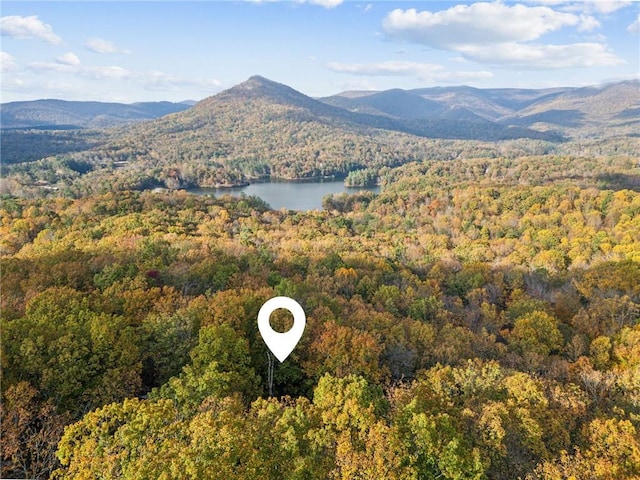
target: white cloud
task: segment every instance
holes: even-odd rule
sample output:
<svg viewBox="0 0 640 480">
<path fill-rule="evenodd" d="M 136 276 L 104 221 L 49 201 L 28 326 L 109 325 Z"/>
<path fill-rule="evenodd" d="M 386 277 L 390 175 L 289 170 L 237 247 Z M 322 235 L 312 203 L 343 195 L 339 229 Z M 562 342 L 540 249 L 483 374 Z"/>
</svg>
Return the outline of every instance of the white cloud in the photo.
<svg viewBox="0 0 640 480">
<path fill-rule="evenodd" d="M 93 66 L 80 69 L 79 71 L 80 75 L 98 80 L 121 80 L 131 78 L 135 76 L 134 73 L 124 68 L 117 66 Z"/>
<path fill-rule="evenodd" d="M 569 3 L 573 0 L 524 0 L 525 3 L 535 4 L 542 5 L 549 5 L 553 6 L 558 5 Z"/>
<path fill-rule="evenodd" d="M 9 54 L 0 50 L 0 72 L 8 72 L 13 70 L 16 68 L 16 64 L 14 58 Z"/>
<path fill-rule="evenodd" d="M 132 53 L 128 50 L 124 50 L 119 48 L 112 42 L 99 38 L 90 38 L 85 41 L 84 46 L 88 49 L 96 53 L 106 54 L 107 53 Z"/>
<path fill-rule="evenodd" d="M 81 64 L 79 57 L 75 54 L 71 52 L 69 52 L 57 58 L 56 57 L 56 62 L 60 64 L 66 65 L 77 66 Z"/>
<path fill-rule="evenodd" d="M 402 61 L 387 61 L 377 63 L 357 64 L 329 63 L 326 67 L 335 72 L 366 76 L 405 76 L 416 77 L 422 81 L 435 83 L 439 82 L 444 83 L 452 83 L 486 79 L 491 78 L 493 74 L 487 71 L 447 71 L 444 66 L 436 64 Z"/>
<path fill-rule="evenodd" d="M 566 45 L 541 45 L 510 43 L 504 43 L 487 47 L 477 46 L 466 46 L 460 50 L 465 57 L 477 62 L 527 69 L 554 69 L 620 65 L 624 62 L 613 53 L 607 50 L 604 45 L 597 43 L 581 43 Z"/>
<path fill-rule="evenodd" d="M 612 0 L 585 0 L 578 2 L 573 2 L 566 7 L 566 11 L 580 11 L 588 13 L 603 14 L 609 14 L 627 6 L 631 5 L 632 1 Z"/>
<path fill-rule="evenodd" d="M 0 19 L 0 31 L 3 36 L 8 36 L 19 39 L 38 39 L 43 40 L 51 44 L 59 44 L 63 41 L 59 36 L 54 33 L 51 26 L 42 22 L 37 16 L 5 16 Z"/>
<path fill-rule="evenodd" d="M 438 12 L 396 9 L 388 14 L 383 23 L 384 32 L 391 37 L 423 44 L 439 48 L 453 48 L 458 45 L 475 44 L 488 44 L 515 41 L 521 42 L 535 40 L 547 33 L 558 30 L 565 26 L 575 26 L 584 25 L 587 20 L 573 14 L 560 12 L 547 7 L 529 7 L 518 4 L 511 6 L 500 3 L 482 3 L 467 5 L 460 5 Z"/>
<path fill-rule="evenodd" d="M 601 27 L 601 23 L 592 16 L 588 15 L 580 15 L 580 22 L 577 27 L 578 31 L 591 31 L 597 28 Z"/>
<path fill-rule="evenodd" d="M 602 43 L 578 43 L 566 45 L 548 45 L 530 43 L 549 33 L 568 27 L 573 27 L 580 31 L 590 31 L 601 25 L 592 15 L 560 12 L 546 6 L 506 5 L 499 2 L 492 3 L 480 2 L 469 5 L 459 5 L 437 12 L 397 9 L 389 13 L 383 22 L 383 28 L 388 37 L 426 45 L 430 47 L 459 53 L 466 59 L 498 66 L 515 67 L 526 69 L 547 69 L 616 65 L 623 62 Z M 541 0 L 548 4 L 559 4 L 562 0 Z"/>
<path fill-rule="evenodd" d="M 78 67 L 73 65 L 65 64 L 57 62 L 32 62 L 27 65 L 27 69 L 36 73 L 45 73 L 49 72 L 62 73 L 74 73 L 78 71 Z"/>
<path fill-rule="evenodd" d="M 582 2 L 587 6 L 593 9 L 594 11 L 607 14 L 612 13 L 617 10 L 630 5 L 633 2 L 629 1 L 618 1 L 596 0 L 587 0 Z"/>
<path fill-rule="evenodd" d="M 334 8 L 342 4 L 344 0 L 306 0 L 311 4 L 321 6 L 325 8 Z"/>
<path fill-rule="evenodd" d="M 627 32 L 628 31 L 633 34 L 639 34 L 640 32 L 640 15 L 639 13 L 635 21 L 630 24 L 627 28 Z"/>
<path fill-rule="evenodd" d="M 579 1 L 573 0 L 525 0 L 526 3 L 533 4 L 542 5 L 561 6 L 561 10 L 590 13 L 608 14 L 630 5 L 633 2 L 629 0 L 583 0 Z"/>
<path fill-rule="evenodd" d="M 71 75 L 83 79 L 97 81 L 129 81 L 148 90 L 160 91 L 181 88 L 196 88 L 203 91 L 208 92 L 220 86 L 220 81 L 213 79 L 190 78 L 172 75 L 157 71 L 132 71 L 119 66 L 83 66 L 75 54 L 67 54 L 56 59 L 56 62 L 35 62 L 27 65 L 27 69 L 36 74 L 40 74 L 49 76 L 53 73 Z"/>
<path fill-rule="evenodd" d="M 49 73 L 51 72 L 75 75 L 86 78 L 97 80 L 121 80 L 135 77 L 134 73 L 124 68 L 117 66 L 82 66 L 79 64 L 64 63 L 58 61 L 54 62 L 35 62 L 27 65 L 28 69 L 36 73 Z"/>
<path fill-rule="evenodd" d="M 596 13 L 607 14 L 612 13 L 631 4 L 631 1 L 613 0 L 584 0 L 581 2 L 575 2 L 572 6 L 573 9 Z"/>
<path fill-rule="evenodd" d="M 189 78 L 167 74 L 162 72 L 154 71 L 146 72 L 139 75 L 137 80 L 147 89 L 152 90 L 162 90 L 180 88 L 195 88 L 205 92 L 209 92 L 221 86 L 221 82 L 215 79 Z"/>
<path fill-rule="evenodd" d="M 20 78 L 15 76 L 11 76 L 3 78 L 2 86 L 4 90 L 17 90 L 24 87 L 26 84 L 26 82 Z"/>
<path fill-rule="evenodd" d="M 320 6 L 329 9 L 334 8 L 342 4 L 345 0 L 295 0 L 295 2 L 300 4 L 307 3 L 314 5 Z M 283 1 L 287 0 L 244 0 L 250 3 L 262 4 L 265 3 L 274 3 Z"/>
</svg>

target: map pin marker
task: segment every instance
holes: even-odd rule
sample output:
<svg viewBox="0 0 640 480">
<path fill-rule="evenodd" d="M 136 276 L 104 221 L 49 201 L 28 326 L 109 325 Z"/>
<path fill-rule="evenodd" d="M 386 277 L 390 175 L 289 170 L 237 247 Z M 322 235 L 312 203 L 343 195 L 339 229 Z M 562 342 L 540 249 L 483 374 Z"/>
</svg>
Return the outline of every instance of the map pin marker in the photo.
<svg viewBox="0 0 640 480">
<path fill-rule="evenodd" d="M 258 314 L 258 327 L 261 335 L 266 345 L 278 360 L 282 363 L 289 355 L 293 350 L 299 341 L 304 331 L 306 323 L 306 317 L 304 311 L 298 302 L 288 297 L 281 296 L 272 298 L 263 304 Z M 293 316 L 293 326 L 289 331 L 282 333 L 274 331 L 271 327 L 269 321 L 273 311 L 280 308 L 288 310 Z"/>
</svg>

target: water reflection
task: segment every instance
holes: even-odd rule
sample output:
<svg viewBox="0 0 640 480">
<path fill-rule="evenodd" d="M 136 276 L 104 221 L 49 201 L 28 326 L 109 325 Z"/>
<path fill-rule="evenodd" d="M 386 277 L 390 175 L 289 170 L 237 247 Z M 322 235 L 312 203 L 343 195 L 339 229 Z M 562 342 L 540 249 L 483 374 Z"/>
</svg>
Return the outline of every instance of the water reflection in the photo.
<svg viewBox="0 0 640 480">
<path fill-rule="evenodd" d="M 365 190 L 379 193 L 381 187 L 345 187 L 342 180 L 326 180 L 311 182 L 294 182 L 274 181 L 259 183 L 254 183 L 245 187 L 223 188 L 205 188 L 189 189 L 188 191 L 195 194 L 220 196 L 226 194 L 238 196 L 243 193 L 260 197 L 274 209 L 278 210 L 282 208 L 302 211 L 322 209 L 322 199 L 325 195 L 345 192 L 352 193 Z"/>
</svg>

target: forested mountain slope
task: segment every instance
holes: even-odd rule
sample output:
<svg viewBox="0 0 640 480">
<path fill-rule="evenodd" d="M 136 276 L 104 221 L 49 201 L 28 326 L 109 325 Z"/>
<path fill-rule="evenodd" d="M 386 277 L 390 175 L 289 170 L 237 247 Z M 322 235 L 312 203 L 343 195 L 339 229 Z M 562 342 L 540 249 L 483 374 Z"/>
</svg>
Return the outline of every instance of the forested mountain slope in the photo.
<svg viewBox="0 0 640 480">
<path fill-rule="evenodd" d="M 96 102 L 68 101 L 48 99 L 43 100 L 12 102 L 0 104 L 0 126 L 4 129 L 21 128 L 58 129 L 101 128 L 153 119 L 170 113 L 174 113 L 189 108 L 189 103 L 155 102 L 144 102 L 129 104 Z"/>
<path fill-rule="evenodd" d="M 505 125 L 525 127 L 540 131 L 555 131 L 570 138 L 586 136 L 604 138 L 616 135 L 627 135 L 638 131 L 640 119 L 640 80 L 630 80 L 606 85 L 580 88 L 526 89 L 481 89 L 470 87 L 437 87 L 405 91 L 396 90 L 369 93 L 359 92 L 356 96 L 348 92 L 321 99 L 326 102 L 353 111 L 364 111 L 407 120 L 447 118 L 447 113 L 453 110 L 464 111 L 468 120 L 475 121 L 479 118 Z"/>
<path fill-rule="evenodd" d="M 601 137 L 614 133 L 628 135 L 637 135 L 640 130 L 640 81 L 628 81 L 598 87 L 586 87 L 543 98 L 508 116 L 503 117 L 500 121 L 506 124 L 512 124 L 530 127 L 538 129 L 562 129 L 573 137 Z"/>
</svg>

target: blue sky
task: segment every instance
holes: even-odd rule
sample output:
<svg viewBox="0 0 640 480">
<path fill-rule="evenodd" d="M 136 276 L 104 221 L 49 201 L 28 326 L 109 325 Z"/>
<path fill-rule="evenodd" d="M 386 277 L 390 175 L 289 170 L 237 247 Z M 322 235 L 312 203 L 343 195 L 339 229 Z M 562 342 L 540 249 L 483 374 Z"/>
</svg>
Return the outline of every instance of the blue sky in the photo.
<svg viewBox="0 0 640 480">
<path fill-rule="evenodd" d="M 0 48 L 2 102 L 43 98 L 129 102 L 161 100 L 199 100 L 241 82 L 255 73 L 286 84 L 311 96 L 323 96 L 354 89 L 414 88 L 445 85 L 470 85 L 480 87 L 525 87 L 580 86 L 638 77 L 640 69 L 640 3 L 633 1 L 583 0 L 534 0 L 487 2 L 316 0 L 278 1 L 110 1 L 15 1 L 2 1 L 1 16 L 2 42 Z"/>
</svg>

